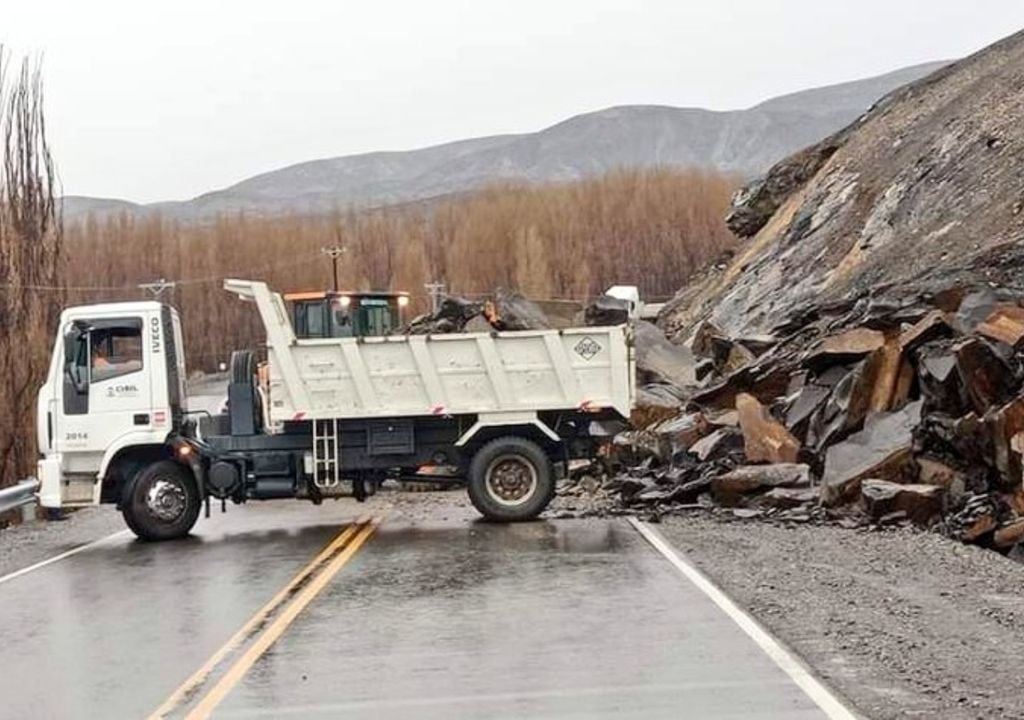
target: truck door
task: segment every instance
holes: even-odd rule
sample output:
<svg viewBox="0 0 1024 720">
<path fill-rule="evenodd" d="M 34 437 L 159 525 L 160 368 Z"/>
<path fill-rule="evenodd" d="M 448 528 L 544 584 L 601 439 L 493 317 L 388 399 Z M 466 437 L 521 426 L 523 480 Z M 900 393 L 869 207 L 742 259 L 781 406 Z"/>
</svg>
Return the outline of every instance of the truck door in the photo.
<svg viewBox="0 0 1024 720">
<path fill-rule="evenodd" d="M 152 413 L 151 360 L 147 362 L 144 340 L 144 321 L 142 315 L 112 318 L 81 319 L 74 322 L 79 331 L 65 337 L 68 366 L 64 375 L 58 425 L 55 439 L 58 450 L 102 455 L 106 448 L 121 436 L 133 431 L 149 429 L 153 420 Z"/>
</svg>

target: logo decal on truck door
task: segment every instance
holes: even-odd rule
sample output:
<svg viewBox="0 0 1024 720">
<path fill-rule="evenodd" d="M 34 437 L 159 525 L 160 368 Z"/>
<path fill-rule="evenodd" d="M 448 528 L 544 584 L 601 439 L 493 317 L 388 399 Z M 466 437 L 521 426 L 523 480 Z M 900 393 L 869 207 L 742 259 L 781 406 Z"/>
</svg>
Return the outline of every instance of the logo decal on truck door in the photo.
<svg viewBox="0 0 1024 720">
<path fill-rule="evenodd" d="M 153 353 L 161 353 L 161 334 L 160 319 L 155 316 L 151 318 L 150 325 L 151 349 Z"/>
<path fill-rule="evenodd" d="M 106 393 L 107 397 L 137 397 L 139 393 L 139 390 L 137 386 L 133 384 L 119 384 L 108 388 Z"/>
<path fill-rule="evenodd" d="M 602 350 L 601 345 L 590 336 L 585 336 L 574 346 L 574 351 L 585 360 L 590 360 Z"/>
</svg>

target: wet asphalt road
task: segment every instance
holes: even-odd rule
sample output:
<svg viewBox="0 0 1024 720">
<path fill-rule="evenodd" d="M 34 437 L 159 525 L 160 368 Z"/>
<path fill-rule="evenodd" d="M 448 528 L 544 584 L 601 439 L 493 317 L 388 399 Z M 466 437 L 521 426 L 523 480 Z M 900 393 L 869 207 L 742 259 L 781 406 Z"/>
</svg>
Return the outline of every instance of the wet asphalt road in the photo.
<svg viewBox="0 0 1024 720">
<path fill-rule="evenodd" d="M 622 520 L 558 520 L 507 526 L 482 524 L 446 510 L 418 517 L 393 512 L 224 697 L 212 717 L 480 718 L 509 717 L 596 718 L 817 718 L 825 716 L 733 623 Z M 251 505 L 199 524 L 193 539 L 149 545 L 121 535 L 65 560 L 0 585 L 0 716 L 14 718 L 134 718 L 147 716 L 366 507 L 351 503 L 309 504 L 288 502 Z M 240 656 L 249 644 L 232 653 L 203 686 L 171 715 L 184 717 Z"/>
</svg>

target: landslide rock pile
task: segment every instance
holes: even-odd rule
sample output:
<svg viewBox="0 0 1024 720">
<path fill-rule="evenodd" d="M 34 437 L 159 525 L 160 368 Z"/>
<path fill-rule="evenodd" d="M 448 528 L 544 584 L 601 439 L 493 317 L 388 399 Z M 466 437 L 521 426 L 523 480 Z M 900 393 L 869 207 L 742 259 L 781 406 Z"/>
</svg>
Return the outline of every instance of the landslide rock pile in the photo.
<svg viewBox="0 0 1024 720">
<path fill-rule="evenodd" d="M 1024 536 L 1024 493 L 1021 489 L 1021 456 L 1024 440 L 1024 122 L 1024 32 L 885 97 L 854 125 L 782 162 L 738 194 L 727 222 L 748 243 L 732 260 L 679 292 L 657 322 L 673 341 L 690 349 L 694 359 L 694 384 L 672 385 L 683 409 L 622 436 L 604 466 L 578 469 L 564 491 L 571 497 L 594 485 L 621 505 L 655 514 L 692 507 L 723 507 L 736 514 L 802 521 L 833 519 L 845 524 L 914 523 L 936 527 L 961 540 L 1009 549 Z"/>
<path fill-rule="evenodd" d="M 472 320 L 482 315 L 484 303 L 470 301 L 464 298 L 453 296 L 444 296 L 439 300 L 436 311 L 415 317 L 402 331 L 406 334 L 420 335 L 425 334 L 439 334 L 463 332 Z"/>
<path fill-rule="evenodd" d="M 742 516 L 762 515 L 792 521 L 831 518 L 850 524 L 911 522 L 939 528 L 961 540 L 1011 547 L 1024 535 L 1024 492 L 1020 489 L 1024 443 L 1024 308 L 1001 292 L 984 288 L 945 294 L 938 305 L 918 299 L 896 308 L 862 303 L 807 327 L 800 337 L 773 343 L 766 337 L 731 339 L 707 321 L 698 329 L 695 353 L 711 366 L 702 387 L 691 396 L 683 413 L 617 437 L 615 451 L 602 468 L 587 468 L 576 473 L 578 480 L 611 471 L 602 484 L 628 507 L 660 512 L 715 505 L 733 508 Z"/>
<path fill-rule="evenodd" d="M 435 312 L 416 317 L 402 331 L 407 334 L 440 334 L 473 331 L 505 331 L 550 329 L 550 323 L 542 310 L 534 303 L 516 291 L 498 288 L 489 299 L 482 302 L 471 301 L 457 296 L 446 295 L 441 298 Z"/>
</svg>

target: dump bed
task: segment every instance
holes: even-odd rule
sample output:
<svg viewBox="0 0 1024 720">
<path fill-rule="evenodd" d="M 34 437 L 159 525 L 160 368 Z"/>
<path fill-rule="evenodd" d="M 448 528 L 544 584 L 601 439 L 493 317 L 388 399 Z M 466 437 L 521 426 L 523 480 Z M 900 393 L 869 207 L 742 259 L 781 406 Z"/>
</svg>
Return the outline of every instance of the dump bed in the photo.
<svg viewBox="0 0 1024 720">
<path fill-rule="evenodd" d="M 403 416 L 482 414 L 530 411 L 611 409 L 628 418 L 634 395 L 634 363 L 628 326 L 591 327 L 560 330 L 296 340 L 281 298 L 263 283 L 228 279 L 225 288 L 255 302 L 266 330 L 270 376 L 269 409 L 271 422 L 327 418 L 377 418 Z"/>
</svg>

